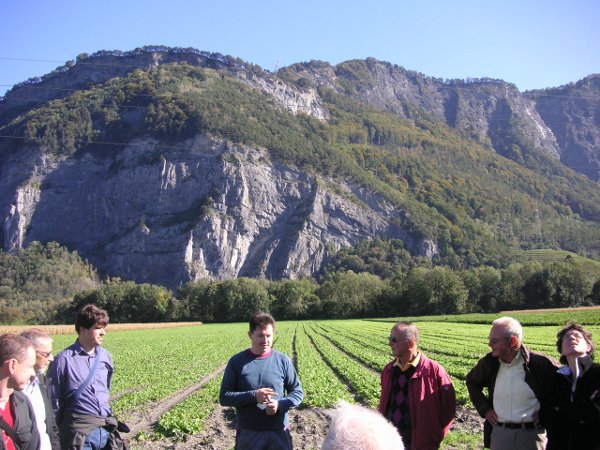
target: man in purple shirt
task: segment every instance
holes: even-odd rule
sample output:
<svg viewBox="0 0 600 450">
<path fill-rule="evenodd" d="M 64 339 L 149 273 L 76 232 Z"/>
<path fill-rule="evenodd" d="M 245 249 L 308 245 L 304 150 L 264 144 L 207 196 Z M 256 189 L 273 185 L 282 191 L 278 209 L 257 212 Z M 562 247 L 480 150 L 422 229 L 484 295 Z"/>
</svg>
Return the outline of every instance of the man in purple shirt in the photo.
<svg viewBox="0 0 600 450">
<path fill-rule="evenodd" d="M 50 366 L 47 375 L 50 380 L 50 393 L 59 428 L 62 449 L 80 448 L 87 450 L 100 450 L 107 444 L 113 419 L 109 403 L 109 392 L 113 370 L 112 358 L 109 352 L 101 347 L 102 341 L 109 318 L 107 312 L 89 303 L 81 309 L 76 317 L 75 326 L 78 336 L 74 344 L 59 353 Z"/>
</svg>

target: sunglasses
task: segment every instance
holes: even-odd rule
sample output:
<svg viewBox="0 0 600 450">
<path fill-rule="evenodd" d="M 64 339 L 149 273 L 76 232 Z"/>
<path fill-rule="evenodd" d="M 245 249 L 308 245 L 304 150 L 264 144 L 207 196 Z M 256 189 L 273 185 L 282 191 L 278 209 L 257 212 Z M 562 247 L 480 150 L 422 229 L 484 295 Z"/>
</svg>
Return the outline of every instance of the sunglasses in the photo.
<svg viewBox="0 0 600 450">
<path fill-rule="evenodd" d="M 389 342 L 397 343 L 401 341 L 403 339 L 391 336 L 389 336 L 388 339 Z"/>
</svg>

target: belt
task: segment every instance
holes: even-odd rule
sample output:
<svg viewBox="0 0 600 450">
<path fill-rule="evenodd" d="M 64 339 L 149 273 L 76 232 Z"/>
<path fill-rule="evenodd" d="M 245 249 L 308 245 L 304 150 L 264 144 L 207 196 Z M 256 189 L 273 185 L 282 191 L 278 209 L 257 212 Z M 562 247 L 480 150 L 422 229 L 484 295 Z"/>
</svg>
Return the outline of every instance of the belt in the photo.
<svg viewBox="0 0 600 450">
<path fill-rule="evenodd" d="M 497 425 L 508 429 L 533 429 L 539 427 L 533 422 L 518 423 L 506 422 L 497 422 Z"/>
</svg>

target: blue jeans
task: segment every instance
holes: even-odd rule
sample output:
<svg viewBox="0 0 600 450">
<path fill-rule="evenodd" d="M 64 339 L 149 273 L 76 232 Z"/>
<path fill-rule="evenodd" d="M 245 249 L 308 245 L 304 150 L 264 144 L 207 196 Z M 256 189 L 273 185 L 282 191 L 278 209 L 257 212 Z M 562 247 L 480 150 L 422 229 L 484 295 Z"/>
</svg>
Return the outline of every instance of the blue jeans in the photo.
<svg viewBox="0 0 600 450">
<path fill-rule="evenodd" d="M 109 433 L 105 428 L 99 427 L 90 432 L 86 438 L 83 446 L 83 450 L 101 450 L 108 443 Z"/>
</svg>

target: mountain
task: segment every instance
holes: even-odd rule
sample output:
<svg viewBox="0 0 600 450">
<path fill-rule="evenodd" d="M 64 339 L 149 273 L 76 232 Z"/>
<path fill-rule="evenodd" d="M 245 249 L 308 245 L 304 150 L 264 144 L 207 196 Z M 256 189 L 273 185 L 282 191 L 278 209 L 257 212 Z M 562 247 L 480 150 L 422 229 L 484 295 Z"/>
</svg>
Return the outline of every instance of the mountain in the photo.
<svg viewBox="0 0 600 450">
<path fill-rule="evenodd" d="M 0 102 L 0 215 L 3 219 L 2 248 L 11 252 L 34 241 L 56 241 L 69 247 L 106 274 L 173 287 L 199 278 L 261 277 L 275 279 L 316 275 L 336 250 L 376 237 L 400 242 L 415 259 L 458 267 L 506 264 L 515 250 L 551 246 L 597 258 L 600 254 L 600 193 L 596 183 L 598 162 L 597 121 L 580 117 L 596 117 L 597 76 L 592 76 L 557 93 L 553 90 L 520 93 L 515 86 L 498 80 L 442 81 L 373 59 L 350 61 L 335 66 L 319 61 L 297 64 L 272 73 L 233 57 L 194 50 L 153 46 L 126 52 L 86 53 L 50 74 L 14 87 Z"/>
</svg>

